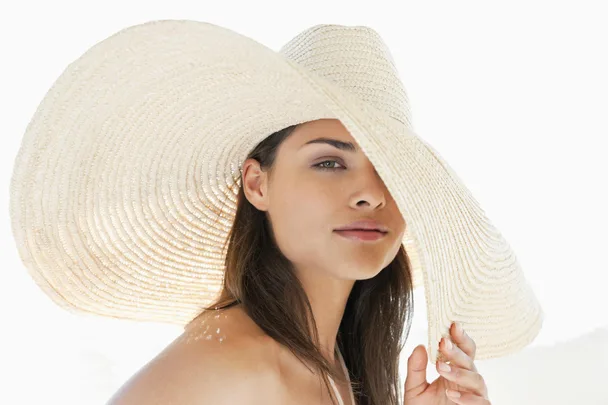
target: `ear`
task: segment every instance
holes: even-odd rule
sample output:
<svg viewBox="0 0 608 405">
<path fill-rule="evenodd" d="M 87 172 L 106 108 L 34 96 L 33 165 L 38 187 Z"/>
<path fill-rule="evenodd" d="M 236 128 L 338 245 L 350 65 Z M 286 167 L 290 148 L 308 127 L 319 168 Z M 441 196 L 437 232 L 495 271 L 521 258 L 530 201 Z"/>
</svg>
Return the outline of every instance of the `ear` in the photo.
<svg viewBox="0 0 608 405">
<path fill-rule="evenodd" d="M 242 174 L 242 181 L 244 194 L 250 203 L 260 211 L 268 211 L 268 194 L 267 190 L 268 178 L 268 174 L 260 168 L 260 164 L 257 160 L 250 158 L 243 163 Z"/>
</svg>

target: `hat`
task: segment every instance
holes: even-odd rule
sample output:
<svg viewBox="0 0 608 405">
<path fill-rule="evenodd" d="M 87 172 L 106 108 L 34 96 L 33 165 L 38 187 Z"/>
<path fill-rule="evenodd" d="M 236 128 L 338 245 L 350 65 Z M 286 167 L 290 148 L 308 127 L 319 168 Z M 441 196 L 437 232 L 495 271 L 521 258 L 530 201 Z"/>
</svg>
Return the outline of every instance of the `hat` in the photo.
<svg viewBox="0 0 608 405">
<path fill-rule="evenodd" d="M 242 162 L 250 150 L 271 133 L 295 124 L 324 118 L 340 120 L 367 156 L 393 197 L 406 223 L 403 244 L 411 262 L 414 288 L 424 287 L 427 307 L 429 358 L 434 364 L 441 336 L 448 336 L 452 321 L 460 322 L 477 344 L 476 359 L 499 357 L 520 350 L 536 337 L 542 325 L 542 310 L 510 245 L 487 217 L 477 201 L 442 156 L 413 130 L 408 99 L 392 56 L 379 34 L 369 27 L 321 24 L 305 29 L 276 52 L 242 34 L 211 23 L 188 20 L 158 20 L 128 27 L 95 44 L 65 69 L 46 94 L 27 127 L 15 162 L 10 191 L 12 229 L 21 259 L 36 283 L 55 303 L 71 311 L 125 319 L 186 325 L 219 295 L 224 268 L 223 246 L 233 221 Z"/>
</svg>

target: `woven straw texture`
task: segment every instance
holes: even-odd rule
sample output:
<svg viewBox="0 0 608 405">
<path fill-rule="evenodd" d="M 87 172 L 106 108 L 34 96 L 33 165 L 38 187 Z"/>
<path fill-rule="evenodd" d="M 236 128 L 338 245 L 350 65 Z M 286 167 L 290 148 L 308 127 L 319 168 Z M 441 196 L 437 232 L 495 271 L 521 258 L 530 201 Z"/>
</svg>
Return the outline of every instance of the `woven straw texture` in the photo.
<svg viewBox="0 0 608 405">
<path fill-rule="evenodd" d="M 389 51 L 376 31 L 362 26 L 318 25 L 304 30 L 277 52 L 234 31 L 209 23 L 185 20 L 161 20 L 128 27 L 94 45 L 66 68 L 42 100 L 26 130 L 15 163 L 11 185 L 10 211 L 14 236 L 23 263 L 37 284 L 54 302 L 71 311 L 126 319 L 185 324 L 216 296 L 222 283 L 224 257 L 221 248 L 234 218 L 241 165 L 249 150 L 270 134 L 289 125 L 324 118 L 340 119 L 384 180 L 407 224 L 403 243 L 412 261 L 415 287 L 425 288 L 428 322 L 430 363 L 438 357 L 437 345 L 453 320 L 461 323 L 477 344 L 477 359 L 499 357 L 522 349 L 536 337 L 542 325 L 542 310 L 523 273 L 514 252 L 449 165 L 412 127 L 408 99 Z"/>
</svg>

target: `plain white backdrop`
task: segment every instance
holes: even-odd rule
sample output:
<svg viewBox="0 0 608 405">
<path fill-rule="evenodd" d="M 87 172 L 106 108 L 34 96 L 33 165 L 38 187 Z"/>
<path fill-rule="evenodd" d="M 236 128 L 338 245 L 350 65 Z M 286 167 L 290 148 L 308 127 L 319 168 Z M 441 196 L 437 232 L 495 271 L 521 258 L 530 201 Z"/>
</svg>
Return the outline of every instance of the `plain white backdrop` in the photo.
<svg viewBox="0 0 608 405">
<path fill-rule="evenodd" d="M 237 1 L 213 2 L 196 1 L 102 1 L 22 1 L 0 5 L 1 85 L 0 97 L 2 137 L 0 168 L 2 187 L 0 235 L 3 248 L 3 270 L 0 274 L 1 356 L 1 404 L 102 404 L 135 372 L 182 332 L 178 327 L 75 315 L 63 312 L 38 290 L 20 261 L 11 232 L 8 210 L 8 187 L 15 156 L 28 123 L 46 92 L 66 67 L 96 43 L 130 25 L 158 19 L 192 19 L 223 25 L 276 50 L 297 33 L 314 24 L 368 25 L 376 30 L 389 46 L 409 96 L 415 131 L 440 152 L 476 196 L 490 218 L 512 245 L 545 310 L 545 321 L 539 337 L 526 349 L 509 357 L 475 362 L 487 383 L 492 405 L 523 404 L 608 404 L 608 266 L 607 262 L 608 152 L 608 12 L 604 1 L 420 1 Z M 417 344 L 426 344 L 426 321 L 423 291 L 418 290 L 413 329 L 401 358 L 403 383 L 408 356 Z M 428 372 L 429 381 L 438 376 L 431 366 Z"/>
</svg>

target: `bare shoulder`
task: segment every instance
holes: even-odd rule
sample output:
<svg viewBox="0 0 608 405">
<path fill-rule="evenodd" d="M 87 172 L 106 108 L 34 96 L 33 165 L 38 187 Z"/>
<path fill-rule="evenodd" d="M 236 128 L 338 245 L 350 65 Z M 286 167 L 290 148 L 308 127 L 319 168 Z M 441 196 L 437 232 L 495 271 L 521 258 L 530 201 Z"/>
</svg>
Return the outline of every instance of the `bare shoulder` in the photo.
<svg viewBox="0 0 608 405">
<path fill-rule="evenodd" d="M 235 309 L 231 308 L 222 311 L 205 314 L 189 325 L 182 334 L 126 382 L 109 401 L 106 405 L 165 404 L 193 405 L 198 404 L 238 404 L 251 405 L 280 403 L 280 387 L 275 366 L 276 350 L 270 339 L 259 331 L 249 318 L 244 319 L 242 312 Z"/>
</svg>

